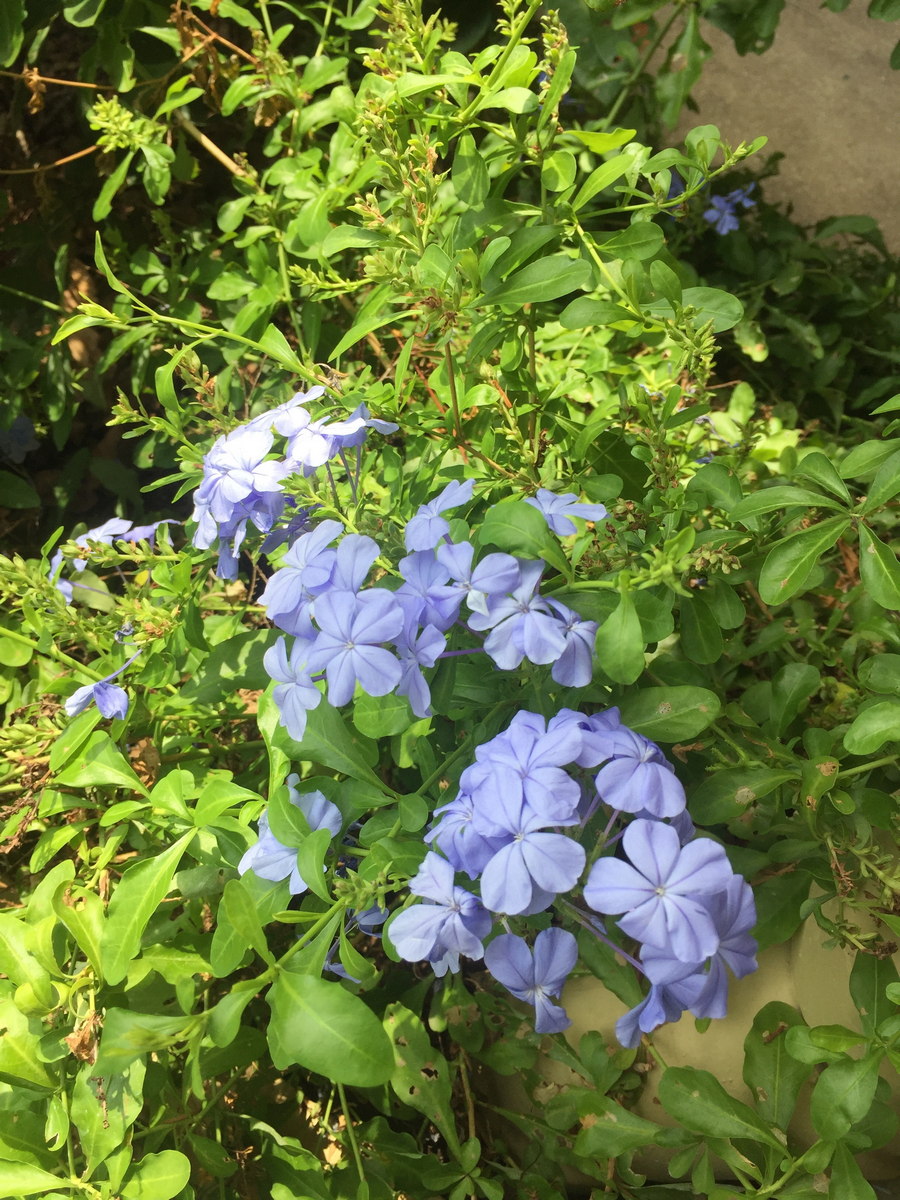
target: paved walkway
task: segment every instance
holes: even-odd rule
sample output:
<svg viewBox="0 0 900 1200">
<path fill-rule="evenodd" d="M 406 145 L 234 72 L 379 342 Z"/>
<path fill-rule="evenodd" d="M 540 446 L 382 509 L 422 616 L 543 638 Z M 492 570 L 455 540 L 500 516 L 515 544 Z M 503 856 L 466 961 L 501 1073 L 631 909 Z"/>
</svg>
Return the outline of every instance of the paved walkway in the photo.
<svg viewBox="0 0 900 1200">
<path fill-rule="evenodd" d="M 765 151 L 784 151 L 779 178 L 766 182 L 766 198 L 794 204 L 794 218 L 803 224 L 838 215 L 869 215 L 878 219 L 890 247 L 900 254 L 900 72 L 889 68 L 891 50 L 900 37 L 900 23 L 868 19 L 865 0 L 854 0 L 842 14 L 823 9 L 820 0 L 787 0 L 773 46 L 762 55 L 737 56 L 730 38 L 704 23 L 704 36 L 715 51 L 693 93 L 701 111 L 686 114 L 679 133 L 697 124 L 716 123 L 726 140 L 735 143 L 764 134 L 770 139 Z"/>
</svg>

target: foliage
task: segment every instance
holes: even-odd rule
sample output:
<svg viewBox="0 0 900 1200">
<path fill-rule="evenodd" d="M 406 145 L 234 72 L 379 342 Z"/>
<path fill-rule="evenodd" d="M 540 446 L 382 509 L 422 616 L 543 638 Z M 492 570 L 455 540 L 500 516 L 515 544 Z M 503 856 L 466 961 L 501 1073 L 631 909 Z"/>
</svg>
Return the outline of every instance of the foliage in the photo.
<svg viewBox="0 0 900 1200">
<path fill-rule="evenodd" d="M 891 384 L 867 383 L 876 412 L 833 431 L 799 429 L 761 361 L 733 358 L 720 384 L 718 348 L 760 329 L 778 371 L 809 366 L 777 342 L 792 320 L 824 334 L 811 289 L 768 282 L 799 245 L 825 270 L 845 253 L 799 234 L 762 203 L 722 238 L 702 226 L 709 195 L 728 193 L 761 143 L 731 148 L 707 125 L 665 152 L 613 118 L 631 112 L 647 60 L 635 41 L 609 91 L 624 100 L 604 121 L 565 104 L 589 51 L 576 56 L 556 15 L 509 0 L 489 38 L 464 50 L 413 0 L 348 7 L 198 2 L 190 10 L 145 0 L 108 14 L 92 1 L 26 17 L 30 61 L 74 27 L 100 33 L 83 62 L 115 85 L 82 109 L 106 155 L 104 182 L 94 187 L 96 281 L 34 350 L 20 334 L 14 391 L 63 448 L 81 406 L 115 388 L 111 428 L 135 440 L 134 460 L 171 523 L 144 527 L 135 483 L 121 484 L 127 522 L 48 529 L 40 550 L 2 559 L 3 838 L 12 872 L 0 929 L 0 1102 L 11 1114 L 0 1136 L 0 1178 L 8 1195 L 177 1198 L 270 1194 L 274 1197 L 558 1195 L 571 1168 L 619 1196 L 808 1196 L 869 1196 L 855 1153 L 887 1143 L 895 1128 L 879 1068 L 898 1059 L 896 788 L 900 580 L 894 552 L 900 435 Z M 850 989 L 860 1028 L 809 1025 L 799 1010 L 776 1002 L 759 1012 L 744 1047 L 750 1106 L 697 1066 L 663 1067 L 648 1036 L 636 1048 L 542 1040 L 476 959 L 438 979 L 406 962 L 363 918 L 372 907 L 408 913 L 431 821 L 477 753 L 520 713 L 599 712 L 616 705 L 627 728 L 670 748 L 694 820 L 754 889 L 761 947 L 783 944 L 805 920 L 857 953 Z M 375 544 L 373 591 L 397 591 L 412 519 L 448 485 L 470 489 L 441 519 L 454 543 L 541 564 L 542 594 L 597 628 L 590 682 L 562 677 L 546 653 L 470 657 L 479 623 L 447 629 L 449 655 L 426 667 L 431 713 L 366 675 L 352 700 L 330 691 L 287 728 L 278 639 L 273 581 L 294 560 L 299 518 Z M 509 930 L 535 940 L 575 922 L 581 976 L 592 975 L 630 1007 L 642 1001 L 641 973 L 593 936 L 578 891 L 547 912 L 509 917 Z M 273 450 L 273 411 L 301 389 L 328 454 L 318 463 Z M 539 1090 L 542 1047 L 575 1075 L 550 1104 L 498 1105 L 489 1078 L 512 1073 Z M 223 437 L 239 446 L 249 424 L 268 440 L 218 494 Z M 574 534 L 534 511 L 544 489 L 586 497 Z M 662 5 L 629 3 L 604 23 L 606 54 Z M 631 1157 L 648 1144 L 672 1151 L 666 1186 L 646 1182 Z M 641 1118 L 633 1103 L 649 1071 L 674 1129 Z M 667 70 L 653 104 L 669 120 L 692 83 Z M 262 877 L 271 834 L 306 887 Z M 847 367 L 812 381 L 839 417 Z M 65 509 L 91 456 L 76 454 L 56 500 Z M 92 336 L 100 356 L 80 371 L 64 345 Z M 813 1075 L 809 1142 L 790 1122 Z M 111 459 L 89 467 L 113 489 L 132 474 Z M 841 330 L 860 319 L 860 294 L 843 286 Z M 31 394 L 39 355 L 58 390 Z M 748 228 L 766 243 L 765 261 L 747 264 Z M 611 833 L 586 824 L 590 862 Z M 682 7 L 683 39 L 697 38 L 695 6 Z M 21 12 L 3 31 L 16 53 Z M 386 426 L 364 438 L 369 408 Z"/>
</svg>

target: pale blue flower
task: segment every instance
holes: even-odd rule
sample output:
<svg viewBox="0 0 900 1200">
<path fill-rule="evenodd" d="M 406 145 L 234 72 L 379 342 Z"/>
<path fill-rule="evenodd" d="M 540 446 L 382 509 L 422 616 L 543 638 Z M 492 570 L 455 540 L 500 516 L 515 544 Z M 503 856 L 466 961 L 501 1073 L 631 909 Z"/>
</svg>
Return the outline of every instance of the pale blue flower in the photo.
<svg viewBox="0 0 900 1200">
<path fill-rule="evenodd" d="M 284 846 L 271 832 L 268 817 L 265 812 L 259 817 L 259 840 L 245 852 L 238 865 L 239 875 L 251 870 L 260 878 L 273 882 L 289 879 L 289 892 L 294 896 L 308 890 L 308 884 L 300 873 L 297 862 L 297 848 Z M 299 776 L 291 775 L 287 781 L 290 801 L 305 817 L 311 832 L 326 828 L 333 838 L 339 833 L 342 825 L 342 818 L 339 809 L 318 790 L 300 795 L 294 785 L 299 782 Z"/>
<path fill-rule="evenodd" d="M 467 480 L 463 482 L 452 481 L 432 500 L 419 508 L 416 514 L 407 524 L 405 534 L 405 544 L 408 551 L 433 550 L 437 545 L 449 532 L 449 523 L 439 514 L 457 507 L 470 500 L 474 489 L 474 480 Z"/>
<path fill-rule="evenodd" d="M 566 980 L 577 960 L 577 942 L 570 932 L 556 928 L 544 929 L 536 936 L 533 954 L 524 939 L 511 934 L 503 934 L 495 938 L 485 950 L 485 963 L 490 973 L 516 997 L 534 1006 L 536 1011 L 536 1033 L 556 1033 L 568 1028 L 571 1022 L 563 1008 L 552 1003 L 550 997 L 560 995 Z"/>
<path fill-rule="evenodd" d="M 539 488 L 534 497 L 527 497 L 525 502 L 539 511 L 545 519 L 550 530 L 559 536 L 568 536 L 577 533 L 577 527 L 571 517 L 577 517 L 592 521 L 602 521 L 608 514 L 604 505 L 596 503 L 579 502 L 575 493 L 568 493 L 558 495 L 544 488 Z"/>
<path fill-rule="evenodd" d="M 490 932 L 492 921 L 490 915 L 476 897 L 455 885 L 452 865 L 429 850 L 417 874 L 409 883 L 410 891 L 430 902 L 415 905 L 402 911 L 392 920 L 388 931 L 391 940 L 401 958 L 412 962 L 428 960 L 437 976 L 459 969 L 459 955 L 479 960 L 484 954 L 482 939 Z"/>
<path fill-rule="evenodd" d="M 592 867 L 584 891 L 585 902 L 596 911 L 606 914 L 622 914 L 617 925 L 630 937 L 668 951 L 687 964 L 701 962 L 717 951 L 720 939 L 714 921 L 702 899 L 726 890 L 733 874 L 722 846 L 702 837 L 682 848 L 676 831 L 662 822 L 637 819 L 628 826 L 621 841 L 630 863 L 611 857 L 600 858 Z"/>
</svg>

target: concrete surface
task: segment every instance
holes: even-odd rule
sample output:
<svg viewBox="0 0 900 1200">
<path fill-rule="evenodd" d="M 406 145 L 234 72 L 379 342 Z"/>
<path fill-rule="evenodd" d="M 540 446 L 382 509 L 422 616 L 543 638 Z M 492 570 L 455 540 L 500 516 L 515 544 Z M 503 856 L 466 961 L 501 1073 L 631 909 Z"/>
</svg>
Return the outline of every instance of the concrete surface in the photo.
<svg viewBox="0 0 900 1200">
<path fill-rule="evenodd" d="M 900 23 L 868 19 L 865 0 L 854 0 L 842 14 L 822 8 L 819 0 L 787 0 L 773 46 L 762 55 L 739 56 L 727 36 L 705 22 L 702 33 L 714 50 L 692 94 L 701 111 L 686 114 L 678 134 L 698 124 L 714 123 L 732 145 L 765 134 L 770 140 L 763 152 L 784 151 L 779 177 L 766 182 L 767 199 L 794 204 L 794 219 L 804 224 L 837 215 L 869 215 L 879 221 L 891 250 L 900 254 L 900 72 L 889 68 L 890 51 L 900 38 Z"/>
</svg>

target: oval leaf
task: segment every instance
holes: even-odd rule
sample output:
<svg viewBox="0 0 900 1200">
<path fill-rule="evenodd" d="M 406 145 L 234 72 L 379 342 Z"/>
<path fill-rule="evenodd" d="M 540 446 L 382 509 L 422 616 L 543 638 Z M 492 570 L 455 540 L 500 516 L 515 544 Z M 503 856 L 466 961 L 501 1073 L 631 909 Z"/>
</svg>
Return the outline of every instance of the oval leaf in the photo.
<svg viewBox="0 0 900 1200">
<path fill-rule="evenodd" d="M 714 692 L 695 686 L 645 687 L 637 694 L 627 697 L 620 706 L 623 723 L 653 741 L 675 742 L 695 736 L 708 727 L 718 716 L 721 710 L 721 702 Z"/>
<path fill-rule="evenodd" d="M 268 1040 L 274 1064 L 281 1070 L 297 1063 L 336 1082 L 362 1087 L 373 1087 L 385 1083 L 394 1072 L 394 1057 L 391 1042 L 375 1015 L 360 998 L 348 991 L 339 983 L 326 981 L 313 975 L 295 974 L 283 969 L 267 994 L 272 1016 L 268 1029 Z"/>
<path fill-rule="evenodd" d="M 766 604 L 777 604 L 789 599 L 802 590 L 810 573 L 821 555 L 835 544 L 849 526 L 849 518 L 835 517 L 815 526 L 790 535 L 776 543 L 768 555 L 760 572 L 759 593 Z"/>
</svg>

